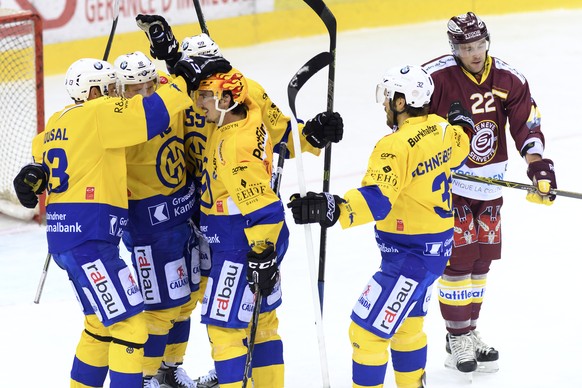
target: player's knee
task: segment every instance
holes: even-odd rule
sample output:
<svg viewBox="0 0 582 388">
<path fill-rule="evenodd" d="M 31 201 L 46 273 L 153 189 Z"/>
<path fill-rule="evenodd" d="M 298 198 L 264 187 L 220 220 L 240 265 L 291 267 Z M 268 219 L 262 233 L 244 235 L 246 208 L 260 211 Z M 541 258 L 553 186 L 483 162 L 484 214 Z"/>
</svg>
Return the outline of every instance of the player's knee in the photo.
<svg viewBox="0 0 582 388">
<path fill-rule="evenodd" d="M 148 333 L 145 315 L 141 313 L 119 322 L 115 323 L 109 327 L 109 331 L 112 338 L 112 342 L 126 345 L 130 347 L 141 348 L 145 343 L 148 337 Z"/>
<path fill-rule="evenodd" d="M 278 332 L 278 326 L 279 322 L 276 314 L 276 310 L 270 312 L 264 313 L 259 315 L 259 320 L 256 335 L 255 342 L 256 344 L 273 340 L 280 339 Z"/>
<path fill-rule="evenodd" d="M 410 350 L 414 350 L 419 347 L 422 347 L 426 345 L 426 335 L 424 331 L 423 332 L 424 317 L 407 317 L 398 330 L 392 338 L 391 347 L 402 351 Z"/>
<path fill-rule="evenodd" d="M 388 358 L 388 347 L 390 343 L 390 339 L 385 339 L 374 334 L 364 329 L 352 321 L 349 328 L 349 336 L 353 350 L 353 360 L 359 364 L 372 365 L 381 365 L 387 362 Z"/>
<path fill-rule="evenodd" d="M 180 307 L 180 312 L 176 318 L 176 322 L 183 322 L 189 319 L 197 305 L 199 300 L 198 291 L 190 292 L 190 300 L 181 306 Z"/>
<path fill-rule="evenodd" d="M 161 335 L 167 334 L 180 314 L 181 306 L 177 306 L 171 308 L 160 310 L 152 310 L 144 312 L 147 324 L 148 331 L 150 334 Z"/>
<path fill-rule="evenodd" d="M 212 349 L 212 356 L 215 361 L 218 361 L 235 358 L 246 354 L 246 347 L 243 342 L 247 337 L 245 330 L 241 329 L 223 328 L 218 326 L 208 325 L 208 334 Z"/>
</svg>

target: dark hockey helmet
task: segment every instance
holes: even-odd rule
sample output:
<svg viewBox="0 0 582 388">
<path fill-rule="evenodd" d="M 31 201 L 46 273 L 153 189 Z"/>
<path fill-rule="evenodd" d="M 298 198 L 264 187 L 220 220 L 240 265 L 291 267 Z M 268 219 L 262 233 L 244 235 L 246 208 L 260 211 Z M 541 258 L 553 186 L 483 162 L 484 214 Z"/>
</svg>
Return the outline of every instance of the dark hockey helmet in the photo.
<svg viewBox="0 0 582 388">
<path fill-rule="evenodd" d="M 489 42 L 489 34 L 485 23 L 477 16 L 472 12 L 468 12 L 468 13 L 455 16 L 449 20 L 447 28 L 448 28 L 447 33 L 452 50 L 454 53 L 456 49 L 456 45 L 475 42 L 484 38 Z"/>
</svg>

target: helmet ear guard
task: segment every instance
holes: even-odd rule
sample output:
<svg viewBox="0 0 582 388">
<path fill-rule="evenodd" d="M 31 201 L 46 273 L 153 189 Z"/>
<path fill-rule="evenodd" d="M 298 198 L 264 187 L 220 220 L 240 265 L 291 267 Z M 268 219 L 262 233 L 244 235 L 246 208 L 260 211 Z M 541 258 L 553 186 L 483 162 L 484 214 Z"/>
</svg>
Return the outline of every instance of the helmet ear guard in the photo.
<svg viewBox="0 0 582 388">
<path fill-rule="evenodd" d="M 70 97 L 77 102 L 84 102 L 88 100 L 91 87 L 98 87 L 102 95 L 108 95 L 108 85 L 116 83 L 116 75 L 113 66 L 107 62 L 102 60 L 91 58 L 82 58 L 71 64 L 66 73 L 65 78 L 65 87 Z"/>
</svg>

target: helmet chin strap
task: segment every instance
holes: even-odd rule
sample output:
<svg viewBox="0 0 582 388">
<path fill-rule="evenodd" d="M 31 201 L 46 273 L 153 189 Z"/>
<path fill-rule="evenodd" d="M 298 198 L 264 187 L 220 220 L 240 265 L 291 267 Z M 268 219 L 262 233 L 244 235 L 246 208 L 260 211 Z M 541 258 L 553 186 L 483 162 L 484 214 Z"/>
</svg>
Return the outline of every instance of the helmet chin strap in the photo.
<svg viewBox="0 0 582 388">
<path fill-rule="evenodd" d="M 218 105 L 220 100 L 215 97 L 215 108 L 219 111 L 221 112 L 219 120 L 217 123 L 217 126 L 220 127 L 224 124 L 223 123 L 225 116 L 226 113 L 231 111 L 232 110 L 237 106 L 238 106 L 238 102 L 235 101 L 234 104 L 227 109 L 226 110 L 221 108 L 220 109 Z"/>
</svg>

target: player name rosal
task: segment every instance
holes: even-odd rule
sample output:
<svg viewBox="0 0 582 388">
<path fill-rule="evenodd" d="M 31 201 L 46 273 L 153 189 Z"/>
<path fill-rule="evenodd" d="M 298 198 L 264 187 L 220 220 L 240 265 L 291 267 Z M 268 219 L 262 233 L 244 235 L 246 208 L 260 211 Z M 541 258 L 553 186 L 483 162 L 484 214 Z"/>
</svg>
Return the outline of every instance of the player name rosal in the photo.
<svg viewBox="0 0 582 388">
<path fill-rule="evenodd" d="M 54 224 L 47 224 L 47 232 L 60 233 L 82 233 L 82 229 L 80 224 L 76 221 L 75 224 L 64 224 L 60 222 L 58 222 Z"/>
</svg>

